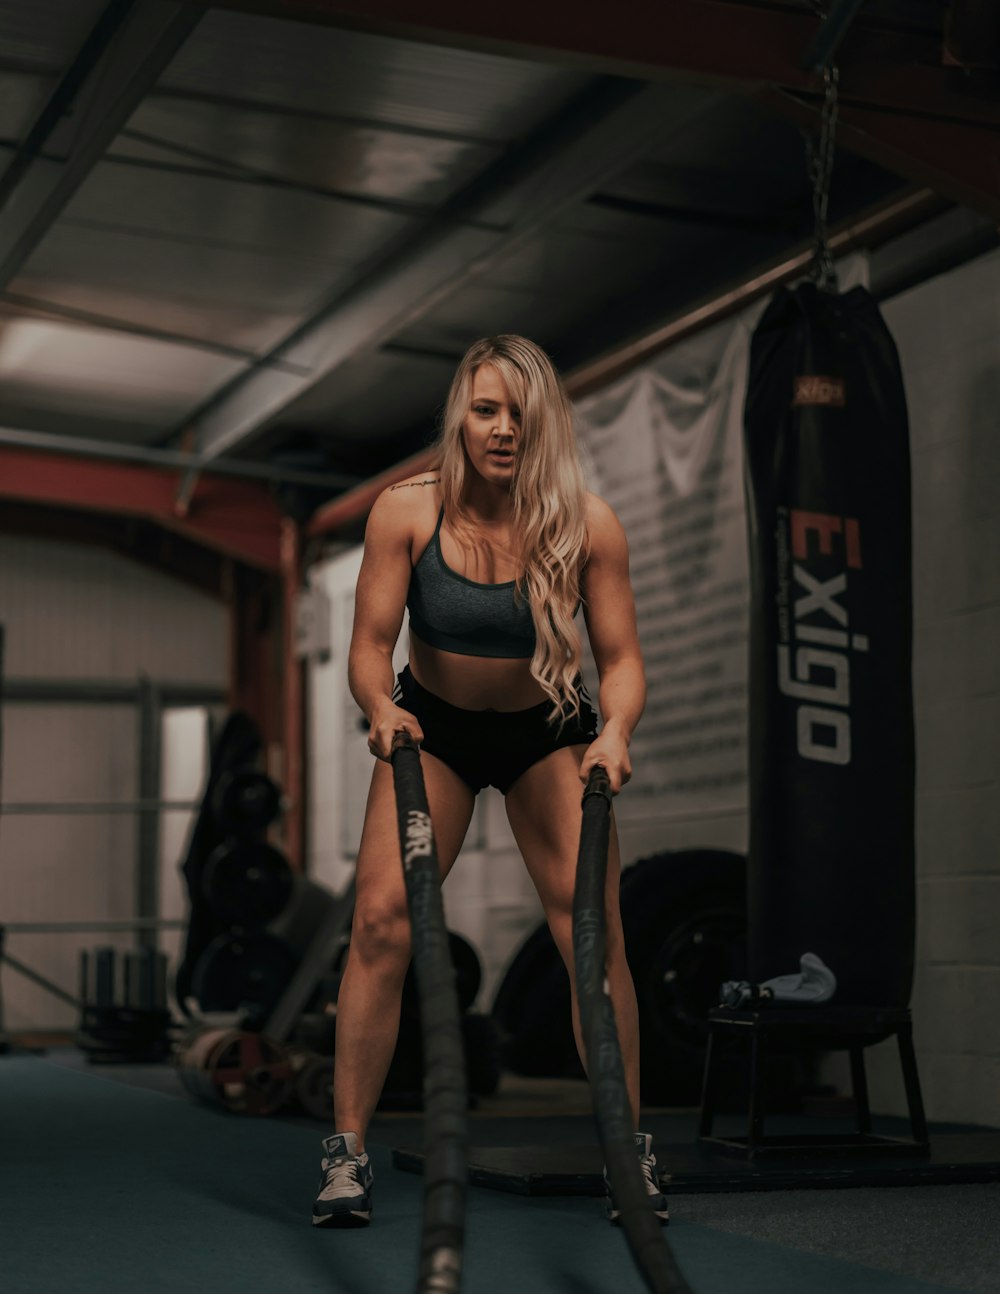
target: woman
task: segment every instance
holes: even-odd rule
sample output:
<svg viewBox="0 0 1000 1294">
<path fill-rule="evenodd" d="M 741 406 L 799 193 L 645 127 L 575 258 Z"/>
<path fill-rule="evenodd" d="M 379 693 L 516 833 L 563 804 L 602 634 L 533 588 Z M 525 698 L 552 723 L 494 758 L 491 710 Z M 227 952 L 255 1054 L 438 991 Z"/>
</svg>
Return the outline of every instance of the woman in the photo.
<svg viewBox="0 0 1000 1294">
<path fill-rule="evenodd" d="M 627 747 L 646 700 L 624 531 L 609 505 L 584 489 L 567 395 L 545 352 L 523 337 L 507 334 L 475 342 L 458 366 L 447 401 L 436 469 L 386 488 L 370 511 L 357 590 L 348 677 L 352 693 L 370 723 L 369 748 L 376 757 L 357 863 L 357 896 L 350 950 L 338 1002 L 334 1097 L 336 1134 L 324 1140 L 321 1189 L 312 1214 L 315 1225 L 364 1225 L 370 1220 L 372 1172 L 363 1141 L 396 1045 L 402 987 L 410 956 L 410 937 L 389 754 L 394 732 L 405 728 L 422 747 L 422 765 L 443 879 L 459 854 L 479 788 L 492 783 L 504 794 L 508 819 L 573 984 L 572 904 L 581 815 L 581 786 L 594 764 L 604 765 L 615 795 L 632 774 Z M 638 1022 L 635 995 L 625 956 L 618 902 L 620 860 L 613 820 L 608 862 L 607 969 L 634 1118 L 639 1108 Z M 580 677 L 580 641 L 573 617 L 581 604 L 600 679 L 601 734 Z M 656 1184 L 649 1136 L 635 1134 L 654 1209 L 666 1221 L 666 1202 Z M 394 681 L 391 660 L 406 605 L 410 612 L 409 664 Z M 574 984 L 572 1024 L 583 1055 Z"/>
</svg>

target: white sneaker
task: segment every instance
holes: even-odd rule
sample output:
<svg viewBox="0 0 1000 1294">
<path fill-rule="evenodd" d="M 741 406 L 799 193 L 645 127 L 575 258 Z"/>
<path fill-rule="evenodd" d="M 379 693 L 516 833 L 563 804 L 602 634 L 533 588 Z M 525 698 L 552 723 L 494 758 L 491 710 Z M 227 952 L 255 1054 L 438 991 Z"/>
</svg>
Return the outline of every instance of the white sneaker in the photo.
<svg viewBox="0 0 1000 1294">
<path fill-rule="evenodd" d="M 322 1173 L 319 1193 L 313 1207 L 312 1225 L 331 1227 L 351 1227 L 366 1226 L 370 1221 L 372 1212 L 371 1193 L 374 1176 L 367 1153 L 357 1154 L 357 1135 L 352 1132 L 334 1134 L 321 1142 L 326 1153 L 321 1162 Z"/>
<path fill-rule="evenodd" d="M 635 1136 L 635 1143 L 639 1156 L 647 1193 L 656 1216 L 662 1225 L 667 1225 L 669 1221 L 667 1200 L 659 1185 L 655 1171 L 656 1161 L 651 1149 L 651 1135 L 639 1132 Z M 615 1203 L 607 1170 L 605 1165 L 604 1176 L 606 1188 L 606 1215 L 613 1224 L 620 1225 L 620 1212 Z"/>
</svg>

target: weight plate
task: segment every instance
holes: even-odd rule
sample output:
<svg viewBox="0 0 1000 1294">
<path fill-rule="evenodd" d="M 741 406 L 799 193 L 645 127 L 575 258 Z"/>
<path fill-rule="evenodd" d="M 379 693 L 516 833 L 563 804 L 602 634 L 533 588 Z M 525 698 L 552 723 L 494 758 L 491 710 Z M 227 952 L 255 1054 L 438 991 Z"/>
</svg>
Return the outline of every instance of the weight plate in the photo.
<svg viewBox="0 0 1000 1294">
<path fill-rule="evenodd" d="M 217 825 L 222 832 L 240 837 L 252 837 L 262 832 L 278 817 L 280 810 L 280 792 L 275 783 L 262 772 L 253 768 L 243 767 L 230 770 L 222 775 L 212 793 L 212 812 Z"/>
<path fill-rule="evenodd" d="M 279 851 L 266 843 L 231 839 L 216 848 L 208 858 L 202 876 L 202 886 L 204 897 L 219 918 L 229 924 L 251 929 L 265 925 L 280 914 L 287 906 L 293 890 L 293 873 L 287 861 Z"/>
<path fill-rule="evenodd" d="M 260 1034 L 222 1029 L 209 1029 L 200 1034 L 180 1056 L 177 1063 L 180 1079 L 188 1093 L 198 1099 L 222 1105 L 236 1113 L 255 1115 L 269 1115 L 287 1103 L 293 1089 L 294 1073 L 288 1052 L 282 1046 Z"/>
<path fill-rule="evenodd" d="M 270 1009 L 282 995 L 297 967 L 296 955 L 285 941 L 266 933 L 243 935 L 221 934 L 211 941 L 197 962 L 192 977 L 192 991 L 203 1011 L 232 1011 L 247 1007 Z"/>
<path fill-rule="evenodd" d="M 697 1054 L 699 1071 L 707 1042 L 709 1009 L 718 1004 L 720 985 L 744 966 L 742 953 L 746 927 L 745 913 L 737 907 L 713 906 L 706 904 L 704 908 L 664 932 L 664 939 L 647 964 L 643 995 L 658 1022 L 660 1035 L 670 1040 L 672 1054 L 684 1048 Z"/>
<path fill-rule="evenodd" d="M 323 1120 L 331 1125 L 334 1116 L 333 1093 L 333 1063 L 331 1058 L 317 1057 L 304 1066 L 299 1073 L 295 1083 L 295 1096 L 305 1113 L 314 1118 Z"/>
<path fill-rule="evenodd" d="M 456 979 L 456 989 L 460 1011 L 464 1012 L 471 1007 L 479 991 L 482 975 L 480 960 L 473 946 L 459 934 L 448 931 L 449 949 Z M 402 1012 L 415 1019 L 419 1019 L 419 1000 L 414 968 L 411 962 L 404 984 L 402 1000 Z"/>
</svg>

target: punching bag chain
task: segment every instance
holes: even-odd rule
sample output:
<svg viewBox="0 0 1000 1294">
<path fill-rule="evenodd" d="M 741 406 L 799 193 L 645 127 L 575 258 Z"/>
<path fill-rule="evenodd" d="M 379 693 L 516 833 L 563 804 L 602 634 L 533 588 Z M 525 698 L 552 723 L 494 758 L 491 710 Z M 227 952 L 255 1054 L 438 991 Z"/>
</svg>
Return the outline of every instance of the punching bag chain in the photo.
<svg viewBox="0 0 1000 1294">
<path fill-rule="evenodd" d="M 812 135 L 803 132 L 807 153 L 809 177 L 812 185 L 814 220 L 815 253 L 810 275 L 822 290 L 837 291 L 836 271 L 827 240 L 827 220 L 831 177 L 835 152 L 835 133 L 838 108 L 838 87 L 839 73 L 836 66 L 828 65 L 824 67 L 825 97 L 822 111 L 818 143 Z"/>
</svg>

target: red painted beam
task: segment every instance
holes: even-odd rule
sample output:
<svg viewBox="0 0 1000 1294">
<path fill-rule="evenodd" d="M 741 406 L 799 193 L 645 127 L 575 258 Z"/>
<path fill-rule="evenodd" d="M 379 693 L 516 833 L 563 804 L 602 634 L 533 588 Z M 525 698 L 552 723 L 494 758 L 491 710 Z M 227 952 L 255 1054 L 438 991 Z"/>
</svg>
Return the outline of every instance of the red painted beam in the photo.
<svg viewBox="0 0 1000 1294">
<path fill-rule="evenodd" d="M 238 10 L 270 16 L 377 32 L 404 39 L 454 45 L 619 74 L 646 76 L 651 68 L 706 72 L 710 65 L 722 77 L 743 77 L 750 83 L 773 78 L 779 71 L 794 67 L 820 21 L 807 14 L 774 13 L 732 0 L 620 0 L 610 10 L 605 0 L 576 0 L 572 7 L 529 0 L 504 0 L 503 5 L 473 4 L 465 0 L 323 0 L 208 0 L 210 7 Z M 744 42 L 751 35 L 763 60 L 752 68 Z"/>
<path fill-rule="evenodd" d="M 175 503 L 179 473 L 156 468 L 0 446 L 0 498 L 143 517 L 216 551 L 268 572 L 279 572 L 281 515 L 266 485 L 220 476 L 200 477 L 186 516 L 178 516 Z"/>
<path fill-rule="evenodd" d="M 750 90 L 767 85 L 814 91 L 822 78 L 800 66 L 822 22 L 818 15 L 745 0 L 628 0 L 576 0 L 571 8 L 532 0 L 504 0 L 503 4 L 476 4 L 462 0 L 334 0 L 211 0 L 211 6 L 376 32 L 407 39 L 458 46 L 644 79 L 665 75 Z M 943 17 L 940 28 L 929 30 L 925 22 L 886 24 L 862 12 L 853 22 L 839 53 L 842 100 L 927 116 L 1000 124 L 1000 96 L 994 87 L 970 87 L 945 67 Z"/>
<path fill-rule="evenodd" d="M 280 786 L 284 776 L 282 716 L 282 682 L 280 628 L 281 586 L 278 577 L 249 570 L 245 565 L 230 562 L 227 568 L 224 595 L 229 612 L 229 709 L 244 711 L 251 716 L 260 731 L 265 757 L 265 770 Z"/>
<path fill-rule="evenodd" d="M 948 199 L 1000 221 L 1000 130 L 944 120 L 922 120 L 856 106 L 840 106 L 836 128 L 836 145 L 864 157 L 914 183 L 928 187 Z M 797 96 L 780 89 L 764 89 L 753 96 L 756 103 L 804 128 L 817 131 L 820 123 L 820 102 L 805 102 Z M 836 168 L 831 183 L 836 186 Z"/>
<path fill-rule="evenodd" d="M 945 45 L 947 59 L 961 66 L 994 70 L 1000 69 L 1000 10 L 994 0 L 952 0 L 947 16 Z"/>
<path fill-rule="evenodd" d="M 942 120 L 916 122 L 882 112 L 869 111 L 853 106 L 843 110 L 838 126 L 841 142 L 853 152 L 866 155 L 878 164 L 909 179 L 928 186 L 958 203 L 1000 222 L 1000 129 L 964 125 Z"/>
<path fill-rule="evenodd" d="M 296 655 L 296 614 L 298 597 L 302 582 L 302 540 L 300 527 L 290 518 L 283 518 L 281 533 L 282 615 L 282 677 L 283 786 L 285 805 L 282 821 L 282 832 L 284 851 L 293 869 L 300 872 L 304 870 L 305 824 L 304 727 L 305 682 L 303 661 Z"/>
</svg>

